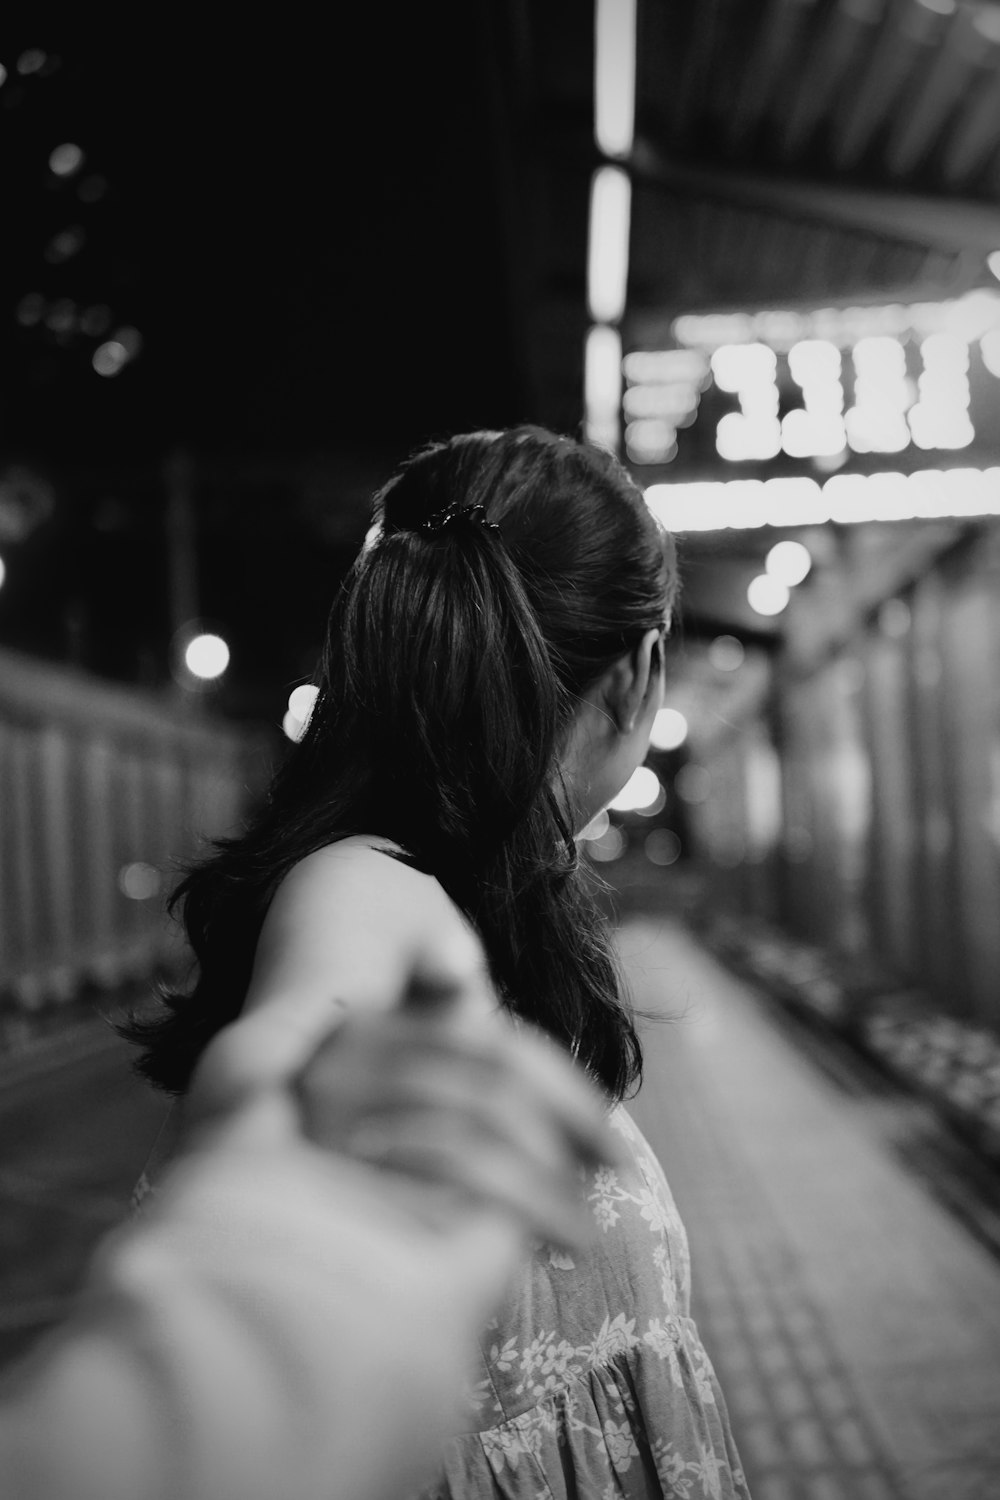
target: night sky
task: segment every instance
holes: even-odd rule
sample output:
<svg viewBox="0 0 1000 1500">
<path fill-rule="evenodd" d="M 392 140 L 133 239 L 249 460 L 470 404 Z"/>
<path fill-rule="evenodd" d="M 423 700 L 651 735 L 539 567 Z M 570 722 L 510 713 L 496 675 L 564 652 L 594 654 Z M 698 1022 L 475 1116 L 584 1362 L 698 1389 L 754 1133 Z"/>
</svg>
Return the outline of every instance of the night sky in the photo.
<svg viewBox="0 0 1000 1500">
<path fill-rule="evenodd" d="M 9 75 L 0 92 L 6 185 L 2 471 L 28 477 L 52 498 L 28 536 L 3 548 L 8 580 L 0 595 L 0 641 L 154 686 L 165 680 L 169 621 L 164 574 L 163 464 L 180 449 L 193 467 L 198 531 L 200 611 L 229 628 L 235 648 L 227 708 L 255 712 L 281 682 L 301 673 L 356 535 L 359 500 L 412 446 L 438 433 L 529 418 L 512 348 L 491 88 L 496 60 L 479 5 L 333 11 L 335 30 L 316 21 L 211 31 L 173 21 L 159 33 L 147 17 L 110 37 L 80 37 L 31 24 L 9 27 L 1 59 Z M 111 379 L 93 372 L 93 351 L 121 325 L 140 331 L 142 351 Z M 86 160 L 65 178 L 48 169 L 50 152 L 67 141 L 81 146 Z M 107 307 L 110 329 L 97 335 L 79 328 L 84 309 Z M 17 62 L 34 48 L 49 61 L 22 73 Z M 59 304 L 72 326 L 57 328 Z"/>
</svg>

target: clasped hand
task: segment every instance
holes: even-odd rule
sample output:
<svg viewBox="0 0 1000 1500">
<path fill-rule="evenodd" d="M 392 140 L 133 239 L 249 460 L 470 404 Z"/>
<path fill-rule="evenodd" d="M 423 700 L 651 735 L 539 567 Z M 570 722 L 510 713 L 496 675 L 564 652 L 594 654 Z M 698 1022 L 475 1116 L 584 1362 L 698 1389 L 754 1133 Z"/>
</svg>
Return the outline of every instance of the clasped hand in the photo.
<svg viewBox="0 0 1000 1500">
<path fill-rule="evenodd" d="M 384 1192 L 424 1222 L 445 1228 L 476 1210 L 502 1214 L 530 1234 L 561 1245 L 580 1246 L 592 1232 L 580 1190 L 581 1169 L 619 1159 L 603 1096 L 557 1045 L 531 1025 L 511 1019 L 500 1010 L 487 979 L 480 946 L 471 936 L 417 957 L 403 992 L 389 1010 L 347 1013 L 332 1002 L 323 1018 L 307 1022 L 294 1006 L 277 1003 L 235 1022 L 212 1043 L 199 1066 L 187 1111 L 188 1133 L 224 1132 L 232 1145 L 260 1149 L 297 1131 L 323 1150 L 361 1162 L 379 1172 Z"/>
</svg>

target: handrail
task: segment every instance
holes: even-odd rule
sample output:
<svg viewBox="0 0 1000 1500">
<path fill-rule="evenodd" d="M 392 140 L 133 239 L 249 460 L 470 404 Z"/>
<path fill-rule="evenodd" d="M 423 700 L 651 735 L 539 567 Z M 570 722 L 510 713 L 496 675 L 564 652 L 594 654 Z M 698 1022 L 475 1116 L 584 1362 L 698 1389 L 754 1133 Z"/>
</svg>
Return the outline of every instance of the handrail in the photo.
<svg viewBox="0 0 1000 1500">
<path fill-rule="evenodd" d="M 179 962 L 179 937 L 165 916 L 165 898 L 178 865 L 190 857 L 203 840 L 229 831 L 243 815 L 270 770 L 273 748 L 264 731 L 223 722 L 190 702 L 110 682 L 0 648 L 0 1004 L 31 1010 L 72 997 L 88 984 L 109 987 Z"/>
</svg>

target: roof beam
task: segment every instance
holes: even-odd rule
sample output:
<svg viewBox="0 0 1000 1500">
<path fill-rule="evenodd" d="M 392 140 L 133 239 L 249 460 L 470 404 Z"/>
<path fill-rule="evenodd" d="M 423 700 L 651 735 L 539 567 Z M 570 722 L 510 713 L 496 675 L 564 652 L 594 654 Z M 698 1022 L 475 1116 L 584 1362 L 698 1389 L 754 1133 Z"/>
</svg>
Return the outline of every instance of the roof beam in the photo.
<svg viewBox="0 0 1000 1500">
<path fill-rule="evenodd" d="M 981 256 L 1000 247 L 1000 205 L 950 197 L 934 197 L 787 178 L 748 174 L 744 169 L 722 170 L 685 164 L 672 159 L 644 141 L 636 144 L 631 163 L 636 179 L 681 195 L 705 198 L 758 210 L 770 211 L 831 226 L 861 231 L 951 254 L 971 254 Z"/>
</svg>

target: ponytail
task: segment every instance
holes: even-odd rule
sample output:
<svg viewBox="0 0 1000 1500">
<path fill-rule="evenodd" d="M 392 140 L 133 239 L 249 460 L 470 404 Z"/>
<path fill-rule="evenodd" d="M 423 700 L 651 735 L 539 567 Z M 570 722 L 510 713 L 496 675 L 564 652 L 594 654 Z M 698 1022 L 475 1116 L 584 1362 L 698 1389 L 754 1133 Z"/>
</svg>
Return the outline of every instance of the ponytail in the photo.
<svg viewBox="0 0 1000 1500">
<path fill-rule="evenodd" d="M 354 697 L 359 721 L 372 737 L 366 750 L 389 780 L 399 783 L 400 747 L 406 747 L 408 809 L 399 808 L 408 832 L 436 868 L 470 872 L 495 855 L 545 797 L 564 711 L 563 695 L 532 607 L 499 532 L 470 515 L 458 515 L 443 527 L 389 530 L 368 550 L 345 598 L 339 640 L 345 691 Z M 339 665 L 331 660 L 326 676 L 335 681 Z"/>
</svg>

